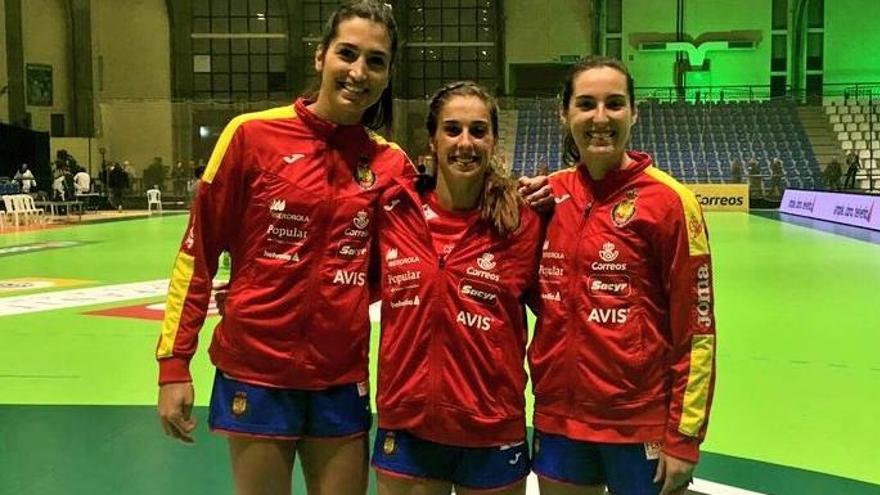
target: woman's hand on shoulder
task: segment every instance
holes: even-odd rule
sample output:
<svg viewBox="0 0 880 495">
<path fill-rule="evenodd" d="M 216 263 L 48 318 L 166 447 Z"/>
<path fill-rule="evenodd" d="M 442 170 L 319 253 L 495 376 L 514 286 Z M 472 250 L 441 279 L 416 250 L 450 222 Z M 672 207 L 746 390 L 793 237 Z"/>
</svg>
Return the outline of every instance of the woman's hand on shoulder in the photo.
<svg viewBox="0 0 880 495">
<path fill-rule="evenodd" d="M 552 190 L 547 176 L 541 175 L 534 177 L 529 177 L 523 176 L 518 179 L 519 186 L 518 191 L 523 197 L 531 208 L 540 213 L 548 213 L 553 207 L 554 203 Z"/>
</svg>

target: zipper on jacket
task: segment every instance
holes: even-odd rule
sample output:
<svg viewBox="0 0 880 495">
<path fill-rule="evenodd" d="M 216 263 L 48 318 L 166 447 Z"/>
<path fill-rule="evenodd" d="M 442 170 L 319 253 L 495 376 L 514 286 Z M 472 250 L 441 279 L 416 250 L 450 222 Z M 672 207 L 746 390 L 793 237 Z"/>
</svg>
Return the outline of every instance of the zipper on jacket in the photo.
<svg viewBox="0 0 880 495">
<path fill-rule="evenodd" d="M 324 201 L 324 210 L 321 215 L 324 221 L 315 229 L 318 233 L 318 237 L 315 241 L 315 251 L 316 259 L 312 261 L 312 265 L 309 271 L 309 279 L 311 283 L 308 293 L 317 294 L 322 284 L 321 277 L 321 270 L 324 264 L 323 260 L 326 256 L 328 232 L 332 227 L 336 215 L 337 201 L 337 194 L 335 183 L 336 164 L 330 148 L 325 148 L 322 161 L 331 164 L 327 177 L 327 186 L 329 190 L 328 199 Z M 305 314 L 309 320 L 313 320 L 315 308 L 320 298 L 310 298 Z M 296 356 L 292 355 L 292 360 L 296 362 Z M 301 364 L 309 364 L 306 359 Z"/>
<path fill-rule="evenodd" d="M 575 294 L 579 285 L 578 280 L 581 276 L 582 264 L 581 247 L 585 238 L 585 230 L 588 225 L 594 202 L 590 199 L 584 209 L 578 231 L 579 235 L 572 257 L 572 267 L 569 274 L 569 287 L 575 289 Z M 568 369 L 573 373 L 569 378 L 569 383 L 581 383 L 582 377 L 576 376 L 577 364 L 577 355 L 575 341 L 580 332 L 577 327 L 575 318 L 568 318 L 566 340 L 568 340 L 567 353 Z M 578 298 L 576 294 L 568 299 L 569 315 L 575 315 Z M 569 406 L 572 411 L 576 408 L 574 387 L 571 387 L 569 397 Z"/>
<path fill-rule="evenodd" d="M 438 413 L 436 398 L 440 395 L 441 375 L 443 367 L 441 347 L 444 334 L 435 328 L 431 330 L 429 357 L 430 361 L 429 367 L 430 386 L 427 403 L 429 410 L 429 416 L 432 422 Z M 434 315 L 433 322 L 444 322 L 443 311 L 445 310 L 447 297 L 445 267 L 446 263 L 444 255 L 437 255 L 438 276 L 439 282 L 435 284 L 435 297 L 432 302 Z M 433 250 L 433 241 L 430 237 L 430 229 L 425 221 L 425 225 Z"/>
</svg>

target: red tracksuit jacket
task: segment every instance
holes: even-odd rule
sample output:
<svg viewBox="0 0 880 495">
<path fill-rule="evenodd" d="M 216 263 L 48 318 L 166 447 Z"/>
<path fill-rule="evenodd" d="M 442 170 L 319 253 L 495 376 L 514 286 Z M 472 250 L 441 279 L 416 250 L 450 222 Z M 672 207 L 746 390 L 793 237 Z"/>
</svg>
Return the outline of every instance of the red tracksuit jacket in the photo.
<svg viewBox="0 0 880 495">
<path fill-rule="evenodd" d="M 378 197 L 396 176 L 414 172 L 404 152 L 361 126 L 339 126 L 311 114 L 302 98 L 293 105 L 237 117 L 224 129 L 202 178 L 185 235 L 173 269 L 162 332 L 157 348 L 161 383 L 190 380 L 189 366 L 207 310 L 219 255 L 224 249 L 231 253 L 232 267 L 225 315 L 216 329 L 210 349 L 211 360 L 218 368 L 243 381 L 266 386 L 314 390 L 368 379 L 369 297 L 366 276 L 374 227 L 373 210 Z"/>
<path fill-rule="evenodd" d="M 713 313 L 712 272 L 707 232 L 699 204 L 692 192 L 652 165 L 649 155 L 631 152 L 636 163 L 628 169 L 612 172 L 602 181 L 593 181 L 583 166 L 558 172 L 549 178 L 557 204 L 547 230 L 539 273 L 538 321 L 529 354 L 535 401 L 534 425 L 540 430 L 580 440 L 615 443 L 662 441 L 665 453 L 696 462 L 700 443 L 704 437 L 713 394 L 714 378 L 715 324 Z"/>
<path fill-rule="evenodd" d="M 434 246 L 423 208 L 426 203 L 414 190 L 411 180 L 399 179 L 400 185 L 389 189 L 383 196 L 379 210 L 379 254 L 381 261 L 382 330 L 379 357 L 377 404 L 379 427 L 389 429 L 404 429 L 423 439 L 449 445 L 483 447 L 523 441 L 525 435 L 524 392 L 526 381 L 524 362 L 527 331 L 523 300 L 524 291 L 534 280 L 541 235 L 540 220 L 527 206 L 521 207 L 521 227 L 506 239 L 499 236 L 486 222 L 476 220 L 448 254 L 439 255 Z"/>
</svg>

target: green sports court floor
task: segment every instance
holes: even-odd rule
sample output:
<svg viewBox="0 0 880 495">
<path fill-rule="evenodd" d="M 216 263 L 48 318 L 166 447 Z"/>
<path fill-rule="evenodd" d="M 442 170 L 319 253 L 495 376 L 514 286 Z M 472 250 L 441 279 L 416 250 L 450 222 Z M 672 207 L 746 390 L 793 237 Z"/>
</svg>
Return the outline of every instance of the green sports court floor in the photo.
<svg viewBox="0 0 880 495">
<path fill-rule="evenodd" d="M 176 215 L 0 235 L 0 495 L 107 494 L 211 494 L 232 492 L 224 440 L 205 431 L 205 408 L 198 408 L 197 444 L 189 448 L 163 437 L 155 414 L 156 368 L 153 356 L 162 310 L 162 295 L 186 217 Z M 707 214 L 714 256 L 718 330 L 717 392 L 695 491 L 715 495 L 749 494 L 838 495 L 880 494 L 880 244 L 870 238 L 853 238 L 845 228 L 826 229 L 743 213 Z M 193 364 L 198 406 L 206 404 L 212 371 L 203 345 Z M 201 340 L 205 343 L 215 320 L 211 318 Z M 296 493 L 304 493 L 298 475 Z"/>
</svg>

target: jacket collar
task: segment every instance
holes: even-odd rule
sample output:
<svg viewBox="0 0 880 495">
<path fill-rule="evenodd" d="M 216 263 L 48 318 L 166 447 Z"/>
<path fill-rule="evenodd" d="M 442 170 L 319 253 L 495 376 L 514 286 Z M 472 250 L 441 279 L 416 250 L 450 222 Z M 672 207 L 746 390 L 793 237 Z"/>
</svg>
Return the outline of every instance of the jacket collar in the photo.
<svg viewBox="0 0 880 495">
<path fill-rule="evenodd" d="M 641 173 L 653 163 L 652 158 L 646 153 L 638 151 L 628 151 L 627 154 L 633 161 L 629 167 L 625 169 L 618 168 L 608 172 L 602 180 L 594 180 L 590 175 L 583 163 L 578 163 L 577 167 L 580 179 L 587 189 L 591 191 L 594 196 L 601 200 L 611 196 L 630 183 L 633 178 Z"/>
<path fill-rule="evenodd" d="M 294 107 L 297 117 L 301 119 L 308 128 L 318 136 L 329 143 L 346 147 L 355 143 L 366 144 L 369 140 L 369 136 L 363 126 L 359 124 L 353 125 L 342 125 L 323 118 L 317 115 L 306 107 L 314 102 L 301 96 L 294 102 Z"/>
</svg>

